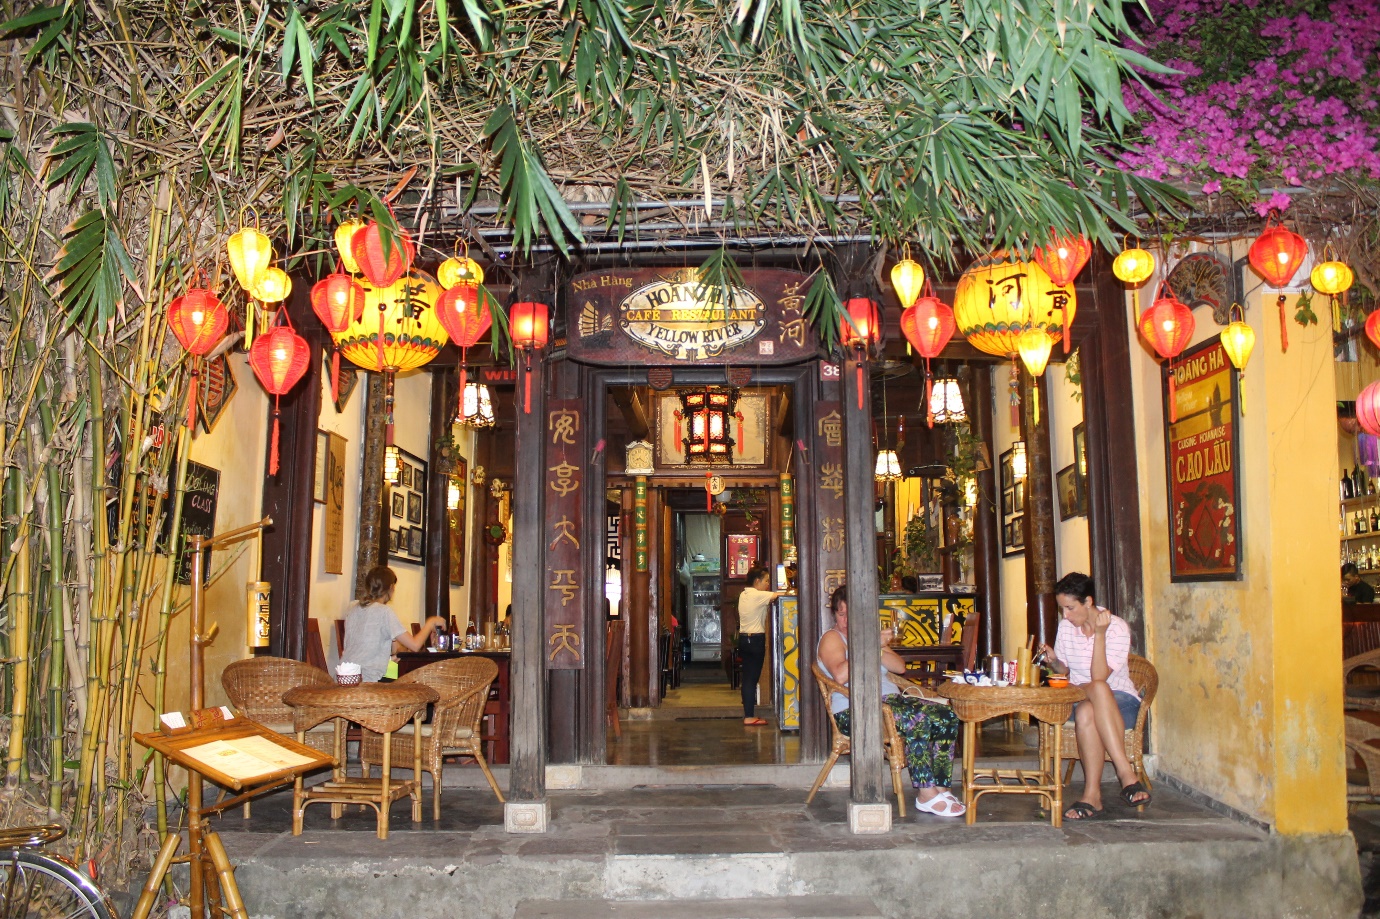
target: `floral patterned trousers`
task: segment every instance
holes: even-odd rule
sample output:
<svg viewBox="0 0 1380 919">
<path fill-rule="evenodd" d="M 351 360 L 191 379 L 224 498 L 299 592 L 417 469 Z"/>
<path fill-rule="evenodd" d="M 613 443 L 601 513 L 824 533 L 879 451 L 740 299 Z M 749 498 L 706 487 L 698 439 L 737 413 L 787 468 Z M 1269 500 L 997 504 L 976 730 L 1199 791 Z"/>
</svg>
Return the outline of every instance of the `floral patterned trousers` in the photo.
<svg viewBox="0 0 1380 919">
<path fill-rule="evenodd" d="M 949 706 L 916 698 L 892 694 L 883 700 L 892 710 L 896 726 L 904 745 L 906 765 L 914 788 L 933 787 L 948 787 L 952 781 L 953 755 L 959 732 L 960 721 Z M 851 710 L 846 709 L 834 714 L 835 721 L 845 736 L 850 734 Z"/>
</svg>

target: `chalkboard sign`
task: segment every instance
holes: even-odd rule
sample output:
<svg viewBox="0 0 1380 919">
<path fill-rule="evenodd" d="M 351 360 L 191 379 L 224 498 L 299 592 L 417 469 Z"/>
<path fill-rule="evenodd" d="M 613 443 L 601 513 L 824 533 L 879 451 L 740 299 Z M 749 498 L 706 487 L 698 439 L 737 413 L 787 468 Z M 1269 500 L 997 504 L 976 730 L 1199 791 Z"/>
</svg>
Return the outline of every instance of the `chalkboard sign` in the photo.
<svg viewBox="0 0 1380 919">
<path fill-rule="evenodd" d="M 175 574 L 177 583 L 190 585 L 190 554 L 185 547 L 187 538 L 194 535 L 209 537 L 214 535 L 220 472 L 213 468 L 189 461 L 187 466 L 182 514 L 182 531 L 179 541 Z M 165 528 L 171 528 L 171 514 L 165 517 Z M 205 576 L 209 581 L 210 567 L 209 563 L 205 567 Z"/>
</svg>

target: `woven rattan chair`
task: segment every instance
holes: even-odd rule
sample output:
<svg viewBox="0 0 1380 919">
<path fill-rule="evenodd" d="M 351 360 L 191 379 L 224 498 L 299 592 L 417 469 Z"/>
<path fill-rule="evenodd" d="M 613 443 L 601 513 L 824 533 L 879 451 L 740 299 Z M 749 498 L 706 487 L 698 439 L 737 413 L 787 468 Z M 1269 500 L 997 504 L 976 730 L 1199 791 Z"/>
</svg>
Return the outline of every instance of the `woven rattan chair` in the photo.
<svg viewBox="0 0 1380 919">
<path fill-rule="evenodd" d="M 1348 709 L 1370 711 L 1380 711 L 1380 681 L 1375 680 L 1380 667 L 1380 649 L 1374 649 L 1346 659 L 1343 664 L 1344 695 L 1344 707 Z M 1353 676 L 1362 676 L 1362 680 L 1353 682 Z"/>
<path fill-rule="evenodd" d="M 232 704 L 245 716 L 280 734 L 296 737 L 293 721 L 293 709 L 281 700 L 285 692 L 299 686 L 333 686 L 336 682 L 325 670 L 295 660 L 272 657 L 255 657 L 230 663 L 221 674 L 222 685 Z M 313 748 L 328 753 L 334 754 L 333 726 L 326 723 L 307 732 L 306 743 Z"/>
<path fill-rule="evenodd" d="M 1156 668 L 1145 658 L 1132 653 L 1128 658 L 1128 669 L 1131 679 L 1141 698 L 1141 704 L 1135 725 L 1126 728 L 1124 735 L 1124 746 L 1126 754 L 1137 774 L 1139 780 L 1148 791 L 1152 786 L 1144 767 L 1145 727 L 1149 708 L 1157 692 L 1159 679 Z M 1075 730 L 1063 730 L 1061 734 L 1061 747 L 1060 756 L 1066 760 L 1063 783 L 1067 785 L 1072 777 L 1074 767 L 1078 760 L 1077 738 Z M 1052 735 L 1052 727 L 1042 723 L 1041 730 L 1047 741 Z"/>
<path fill-rule="evenodd" d="M 422 727 L 422 771 L 431 774 L 433 785 L 433 819 L 439 819 L 443 764 L 446 756 L 470 757 L 478 764 L 499 801 L 505 800 L 483 754 L 480 727 L 491 684 L 498 675 L 497 665 L 487 658 L 472 657 L 440 661 L 422 667 L 399 678 L 398 683 L 418 683 L 435 689 L 441 697 L 434 707 L 431 723 Z M 396 768 L 404 768 L 412 761 L 413 727 L 409 724 L 392 735 L 392 762 Z M 360 747 L 360 758 L 364 776 L 369 776 L 371 764 L 382 762 L 382 736 L 364 729 Z"/>
<path fill-rule="evenodd" d="M 904 766 L 904 746 L 897 730 L 890 707 L 883 703 L 884 751 L 890 767 L 893 786 L 901 816 L 905 816 L 905 791 L 900 772 Z M 812 786 L 806 804 L 810 803 L 841 755 L 851 755 L 851 739 L 843 734 L 831 714 L 829 721 L 832 737 L 831 752 Z M 816 661 L 811 667 L 818 688 L 823 698 L 825 712 L 830 711 L 832 694 L 837 692 L 847 697 L 849 689 L 830 678 Z"/>
</svg>

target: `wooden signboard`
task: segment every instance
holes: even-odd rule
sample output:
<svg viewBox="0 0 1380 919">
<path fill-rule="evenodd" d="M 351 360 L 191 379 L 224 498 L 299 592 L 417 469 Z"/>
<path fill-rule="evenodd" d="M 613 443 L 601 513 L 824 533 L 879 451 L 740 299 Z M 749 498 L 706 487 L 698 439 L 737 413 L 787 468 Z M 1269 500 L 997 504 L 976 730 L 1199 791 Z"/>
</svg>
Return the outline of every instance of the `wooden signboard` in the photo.
<svg viewBox="0 0 1380 919">
<path fill-rule="evenodd" d="M 186 546 L 187 538 L 196 534 L 210 538 L 214 534 L 220 471 L 189 460 L 187 466 L 182 514 L 182 529 L 176 552 L 175 578 L 178 584 L 190 584 L 190 553 Z M 164 541 L 171 526 L 171 513 L 164 515 Z M 209 564 L 206 568 L 206 575 L 209 580 L 210 570 Z"/>
<path fill-rule="evenodd" d="M 1238 580 L 1241 570 L 1241 542 L 1237 432 L 1238 398 L 1236 375 L 1218 337 L 1186 352 L 1173 364 L 1174 387 L 1171 393 L 1166 375 L 1164 386 L 1168 488 L 1171 581 Z M 1175 409 L 1175 421 L 1168 421 L 1171 398 Z"/>
<path fill-rule="evenodd" d="M 820 595 L 826 603 L 835 589 L 845 583 L 847 566 L 845 533 L 843 442 L 843 420 L 839 401 L 821 401 L 816 405 L 816 418 L 812 430 L 813 443 L 809 452 L 815 462 L 817 519 L 819 528 L 817 550 Z"/>
<path fill-rule="evenodd" d="M 696 269 L 647 269 L 590 272 L 573 278 L 570 289 L 575 318 L 569 333 L 568 354 L 574 360 L 599 364 L 684 365 L 707 361 L 725 364 L 756 365 L 796 363 L 819 356 L 818 343 L 802 313 L 808 278 L 799 272 L 775 269 L 743 269 L 744 287 L 733 287 L 731 303 L 721 288 L 700 286 Z"/>
<path fill-rule="evenodd" d="M 343 574 L 344 525 L 346 438 L 330 431 L 326 453 L 324 475 L 325 483 L 324 546 L 324 570 L 330 574 Z"/>
<path fill-rule="evenodd" d="M 584 669 L 585 663 L 583 554 L 581 540 L 584 536 L 583 503 L 586 472 L 582 460 L 587 454 L 582 399 L 547 400 L 546 449 L 546 489 L 545 503 L 546 579 L 544 597 L 545 662 L 547 669 Z"/>
</svg>

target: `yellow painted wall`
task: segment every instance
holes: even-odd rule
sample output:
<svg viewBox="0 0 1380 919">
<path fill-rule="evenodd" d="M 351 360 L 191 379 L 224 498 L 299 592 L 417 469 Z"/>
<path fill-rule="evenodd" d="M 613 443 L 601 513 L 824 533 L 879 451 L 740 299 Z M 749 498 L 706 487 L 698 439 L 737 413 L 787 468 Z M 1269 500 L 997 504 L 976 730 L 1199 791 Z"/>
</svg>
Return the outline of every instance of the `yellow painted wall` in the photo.
<svg viewBox="0 0 1380 919">
<path fill-rule="evenodd" d="M 1306 330 L 1290 322 L 1290 351 L 1282 353 L 1273 292 L 1263 307 L 1258 287 L 1247 299 L 1247 319 L 1259 334 L 1244 383 L 1246 415 L 1241 419 L 1240 459 L 1243 578 L 1231 582 L 1170 583 L 1163 416 L 1158 365 L 1143 342 L 1132 345 L 1148 653 L 1160 672 L 1160 689 L 1151 714 L 1159 768 L 1218 800 L 1272 825 L 1281 833 L 1337 833 L 1346 831 L 1341 708 L 1339 579 L 1336 552 L 1335 396 L 1329 312 L 1317 301 L 1320 325 Z M 1198 310 L 1195 344 L 1221 332 L 1207 310 Z"/>
</svg>

